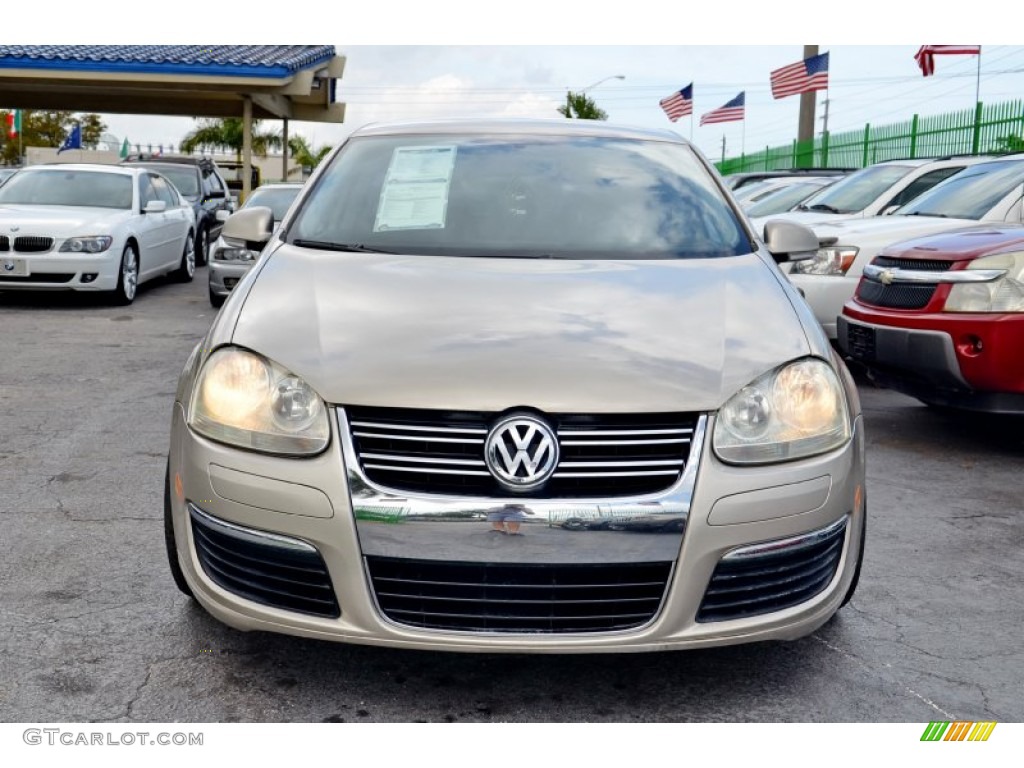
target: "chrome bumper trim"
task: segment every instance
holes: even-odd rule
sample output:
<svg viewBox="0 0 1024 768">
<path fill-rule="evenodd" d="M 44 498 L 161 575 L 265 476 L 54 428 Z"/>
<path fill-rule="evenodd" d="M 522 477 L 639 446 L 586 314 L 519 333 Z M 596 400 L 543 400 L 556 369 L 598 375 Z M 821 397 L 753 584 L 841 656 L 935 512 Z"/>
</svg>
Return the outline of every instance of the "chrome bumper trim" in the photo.
<svg viewBox="0 0 1024 768">
<path fill-rule="evenodd" d="M 793 537 L 769 541 L 734 549 L 728 552 L 722 557 L 722 561 L 731 561 L 783 552 L 787 553 L 812 546 L 823 540 L 827 539 L 848 523 L 849 515 L 847 514 L 827 527 Z"/>
</svg>

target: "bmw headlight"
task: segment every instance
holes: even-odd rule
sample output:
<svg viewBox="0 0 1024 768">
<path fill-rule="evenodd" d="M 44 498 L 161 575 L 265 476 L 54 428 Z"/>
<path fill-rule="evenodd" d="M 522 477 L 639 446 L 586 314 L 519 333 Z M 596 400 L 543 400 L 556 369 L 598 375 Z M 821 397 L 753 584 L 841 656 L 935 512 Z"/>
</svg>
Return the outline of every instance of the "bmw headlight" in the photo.
<svg viewBox="0 0 1024 768">
<path fill-rule="evenodd" d="M 100 253 L 108 249 L 112 243 L 112 237 L 108 236 L 85 236 L 81 237 L 74 237 L 66 239 L 59 249 L 59 252 L 85 253 L 90 254 Z"/>
<path fill-rule="evenodd" d="M 197 432 L 212 439 L 252 450 L 289 455 L 310 455 L 322 451 L 330 441 L 327 409 L 319 395 L 301 378 L 259 355 L 240 348 L 223 348 L 214 352 L 205 363 L 194 388 L 190 409 L 189 424 Z"/>
<path fill-rule="evenodd" d="M 1024 252 L 998 254 L 977 259 L 967 266 L 967 270 L 997 270 L 1004 271 L 1003 275 L 989 281 L 960 283 L 954 284 L 943 308 L 946 312 L 1017 313 L 1024 312 Z"/>
<path fill-rule="evenodd" d="M 792 269 L 792 273 L 803 274 L 826 275 L 844 275 L 852 265 L 859 251 L 856 247 L 837 246 L 839 247 L 820 247 L 813 258 L 795 262 Z"/>
<path fill-rule="evenodd" d="M 788 364 L 759 378 L 739 391 L 721 409 L 716 420 L 713 437 L 713 447 L 717 456 L 725 462 L 743 464 L 780 462 L 817 455 L 838 448 L 851 438 L 851 425 L 842 387 L 833 368 L 821 359 L 809 358 Z"/>
</svg>

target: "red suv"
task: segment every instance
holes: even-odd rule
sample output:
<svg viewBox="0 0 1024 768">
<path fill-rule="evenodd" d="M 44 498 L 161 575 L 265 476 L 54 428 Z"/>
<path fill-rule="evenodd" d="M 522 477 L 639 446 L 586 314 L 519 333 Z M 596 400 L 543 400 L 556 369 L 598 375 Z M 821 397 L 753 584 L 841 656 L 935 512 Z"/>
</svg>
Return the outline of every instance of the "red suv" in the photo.
<svg viewBox="0 0 1024 768">
<path fill-rule="evenodd" d="M 846 303 L 838 320 L 837 339 L 843 352 L 866 367 L 873 381 L 910 395 L 928 404 L 1003 414 L 1024 414 L 1024 228 L 991 226 L 959 230 L 910 240 L 887 247 L 865 269 L 854 298 Z"/>
</svg>

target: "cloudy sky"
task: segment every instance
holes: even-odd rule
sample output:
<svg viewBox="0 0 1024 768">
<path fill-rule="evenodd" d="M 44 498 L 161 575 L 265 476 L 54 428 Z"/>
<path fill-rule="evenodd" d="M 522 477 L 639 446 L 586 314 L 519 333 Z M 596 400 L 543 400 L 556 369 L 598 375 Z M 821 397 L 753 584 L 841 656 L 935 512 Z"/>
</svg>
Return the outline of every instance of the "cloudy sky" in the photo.
<svg viewBox="0 0 1024 768">
<path fill-rule="evenodd" d="M 587 91 L 614 122 L 671 129 L 690 137 L 690 118 L 671 124 L 657 103 L 673 91 L 693 81 L 697 117 L 746 91 L 747 121 L 700 127 L 695 119 L 691 134 L 698 147 L 715 160 L 721 157 L 723 135 L 728 156 L 788 142 L 795 137 L 799 97 L 773 101 L 768 84 L 771 70 L 800 60 L 803 48 L 796 40 L 822 37 L 805 4 L 777 0 L 770 7 L 777 13 L 762 21 L 746 19 L 746 29 L 719 16 L 717 7 L 693 11 L 682 7 L 668 16 L 665 4 L 639 0 L 618 6 L 577 5 L 531 0 L 495 5 L 438 0 L 428 4 L 393 0 L 378 9 L 353 9 L 307 1 L 302 4 L 301 28 L 320 40 L 337 37 L 336 50 L 347 57 L 347 67 L 337 93 L 348 106 L 344 125 L 296 123 L 291 127 L 317 144 L 335 143 L 359 126 L 374 121 L 453 116 L 510 116 L 555 117 L 568 87 L 577 91 L 619 74 Z M 923 78 L 912 56 L 927 34 L 952 42 L 978 42 L 978 21 L 930 14 L 927 21 L 911 7 L 902 12 L 873 3 L 858 3 L 856 19 L 834 14 L 821 28 L 844 39 L 860 36 L 862 44 L 817 44 L 831 55 L 830 90 L 818 94 L 818 132 L 823 128 L 824 99 L 829 99 L 829 127 L 833 132 L 863 128 L 866 121 L 876 125 L 974 106 L 978 57 L 939 57 L 935 77 Z M 983 102 L 994 103 L 1024 97 L 1024 47 L 982 43 L 980 90 Z M 109 131 L 136 144 L 176 144 L 195 122 L 189 119 L 106 115 Z M 210 42 L 195 38 L 198 31 L 224 34 L 224 43 L 253 42 L 253 36 L 266 37 L 274 27 L 269 21 L 249 17 L 247 31 L 221 24 L 168 28 L 169 42 Z M 73 27 L 56 32 L 68 42 L 101 42 L 73 38 L 82 31 Z M 717 43 L 665 45 L 676 38 Z M 882 36 L 896 34 L 914 38 L 902 45 Z M 788 39 L 793 43 L 767 46 L 755 43 Z M 285 24 L 291 38 L 299 28 Z M 644 44 L 614 45 L 618 41 Z"/>
</svg>

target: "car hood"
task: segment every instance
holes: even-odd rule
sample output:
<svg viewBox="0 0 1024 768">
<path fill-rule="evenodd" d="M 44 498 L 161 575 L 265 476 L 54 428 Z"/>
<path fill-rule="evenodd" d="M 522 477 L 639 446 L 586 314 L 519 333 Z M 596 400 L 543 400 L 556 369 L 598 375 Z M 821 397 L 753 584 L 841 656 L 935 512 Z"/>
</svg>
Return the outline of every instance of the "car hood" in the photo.
<svg viewBox="0 0 1024 768">
<path fill-rule="evenodd" d="M 888 245 L 881 251 L 884 255 L 892 257 L 936 261 L 967 261 L 986 255 L 1024 249 L 1024 227 L 1017 225 L 982 225 L 971 228 L 962 229 L 914 238 Z"/>
<path fill-rule="evenodd" d="M 57 237 L 63 237 L 79 235 L 103 234 L 112 227 L 131 217 L 131 212 L 126 210 L 91 207 L 61 206 L 43 206 L 13 204 L 0 206 L 0 233 L 12 235 L 11 227 L 18 227 L 17 235 L 43 235 Z"/>
<path fill-rule="evenodd" d="M 789 221 L 811 227 L 826 221 L 839 220 L 853 220 L 860 221 L 864 218 L 861 213 L 845 214 L 837 214 L 825 212 L 797 211 L 789 211 L 783 213 L 751 218 L 751 222 L 759 236 L 763 234 L 764 225 L 769 221 L 776 220 Z"/>
<path fill-rule="evenodd" d="M 583 261 L 405 256 L 326 253 L 284 245 L 267 257 L 241 308 L 231 341 L 259 352 L 304 377 L 328 402 L 389 407 L 436 408 L 495 412 L 524 405 L 550 412 L 675 412 L 718 409 L 733 393 L 772 367 L 809 353 L 809 342 L 777 272 L 755 254 L 717 259 L 645 261 Z"/>
<path fill-rule="evenodd" d="M 979 224 L 977 221 L 962 219 L 896 215 L 891 216 L 823 222 L 812 227 L 820 242 L 859 247 L 858 257 L 846 277 L 857 277 L 862 273 L 863 265 L 869 263 L 879 251 L 892 243 L 923 235 L 937 233 Z"/>
</svg>

